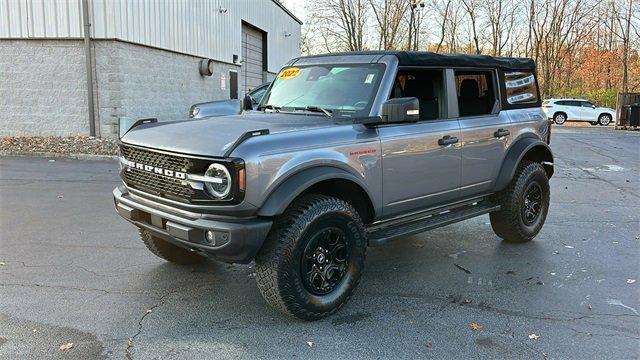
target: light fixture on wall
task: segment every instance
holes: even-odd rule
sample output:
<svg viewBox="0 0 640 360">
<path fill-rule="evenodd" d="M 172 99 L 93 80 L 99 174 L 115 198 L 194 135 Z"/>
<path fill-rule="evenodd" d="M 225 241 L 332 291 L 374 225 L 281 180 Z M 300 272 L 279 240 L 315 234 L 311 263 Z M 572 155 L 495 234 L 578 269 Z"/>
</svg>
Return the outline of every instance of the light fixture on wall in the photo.
<svg viewBox="0 0 640 360">
<path fill-rule="evenodd" d="M 199 63 L 199 69 L 200 75 L 205 76 L 210 76 L 213 74 L 213 70 L 214 64 L 212 59 L 201 59 Z"/>
<path fill-rule="evenodd" d="M 218 12 L 222 14 L 227 12 L 228 10 L 227 8 L 221 7 L 217 10 L 220 11 Z"/>
<path fill-rule="evenodd" d="M 285 38 L 290 37 L 292 34 L 290 32 L 286 31 L 284 31 L 283 34 Z"/>
</svg>

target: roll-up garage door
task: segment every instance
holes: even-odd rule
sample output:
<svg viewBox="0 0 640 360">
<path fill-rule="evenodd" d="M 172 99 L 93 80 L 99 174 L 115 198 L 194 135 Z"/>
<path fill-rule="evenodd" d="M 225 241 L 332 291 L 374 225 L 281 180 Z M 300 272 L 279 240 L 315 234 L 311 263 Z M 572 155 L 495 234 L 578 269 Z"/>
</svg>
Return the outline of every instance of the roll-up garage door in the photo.
<svg viewBox="0 0 640 360">
<path fill-rule="evenodd" d="M 243 60 L 241 72 L 242 73 L 241 84 L 245 93 L 258 86 L 264 82 L 263 77 L 264 61 L 263 56 L 264 52 L 263 45 L 263 33 L 260 31 L 243 23 L 242 28 L 242 58 Z"/>
</svg>

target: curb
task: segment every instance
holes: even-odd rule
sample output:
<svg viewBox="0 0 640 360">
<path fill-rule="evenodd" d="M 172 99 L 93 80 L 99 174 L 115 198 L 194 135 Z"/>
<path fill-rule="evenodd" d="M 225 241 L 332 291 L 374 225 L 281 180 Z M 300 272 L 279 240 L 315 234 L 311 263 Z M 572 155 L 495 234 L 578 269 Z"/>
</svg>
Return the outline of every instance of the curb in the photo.
<svg viewBox="0 0 640 360">
<path fill-rule="evenodd" d="M 81 154 L 60 154 L 56 153 L 36 152 L 20 152 L 0 151 L 0 156 L 30 157 L 51 158 L 62 158 L 80 160 L 100 160 L 105 161 L 112 160 L 116 160 L 119 158 L 115 155 L 103 155 Z"/>
</svg>

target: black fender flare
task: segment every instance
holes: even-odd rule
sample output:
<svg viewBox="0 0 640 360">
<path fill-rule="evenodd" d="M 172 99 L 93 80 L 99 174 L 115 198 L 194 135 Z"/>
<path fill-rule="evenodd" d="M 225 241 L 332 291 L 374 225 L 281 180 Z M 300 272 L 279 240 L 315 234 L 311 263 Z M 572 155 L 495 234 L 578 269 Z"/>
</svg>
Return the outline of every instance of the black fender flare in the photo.
<svg viewBox="0 0 640 360">
<path fill-rule="evenodd" d="M 503 161 L 498 177 L 496 181 L 494 191 L 500 191 L 507 187 L 514 175 L 518 165 L 529 151 L 537 147 L 544 149 L 542 161 L 549 178 L 551 178 L 553 174 L 553 157 L 552 152 L 548 144 L 537 138 L 531 137 L 526 137 L 516 141 L 508 150 Z"/>
<path fill-rule="evenodd" d="M 362 180 L 350 172 L 337 167 L 327 166 L 317 166 L 302 170 L 289 176 L 278 185 L 268 196 L 256 215 L 269 217 L 282 214 L 295 198 L 310 187 L 322 181 L 332 179 L 342 179 L 349 180 L 355 183 L 363 189 L 371 200 L 371 195 L 368 191 Z"/>
</svg>

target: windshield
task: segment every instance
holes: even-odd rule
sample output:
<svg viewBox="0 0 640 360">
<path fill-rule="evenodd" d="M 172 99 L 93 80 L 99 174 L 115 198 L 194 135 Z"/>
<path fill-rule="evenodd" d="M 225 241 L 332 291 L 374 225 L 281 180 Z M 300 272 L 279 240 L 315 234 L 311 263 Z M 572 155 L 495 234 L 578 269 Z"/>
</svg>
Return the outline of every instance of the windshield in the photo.
<svg viewBox="0 0 640 360">
<path fill-rule="evenodd" d="M 368 116 L 374 97 L 385 68 L 383 64 L 359 64 L 355 65 L 335 64 L 325 64 L 321 65 L 293 67 L 284 68 L 278 75 L 273 84 L 262 105 L 263 108 L 276 108 L 282 111 L 305 110 L 316 108 L 326 110 L 333 116 Z"/>
</svg>

